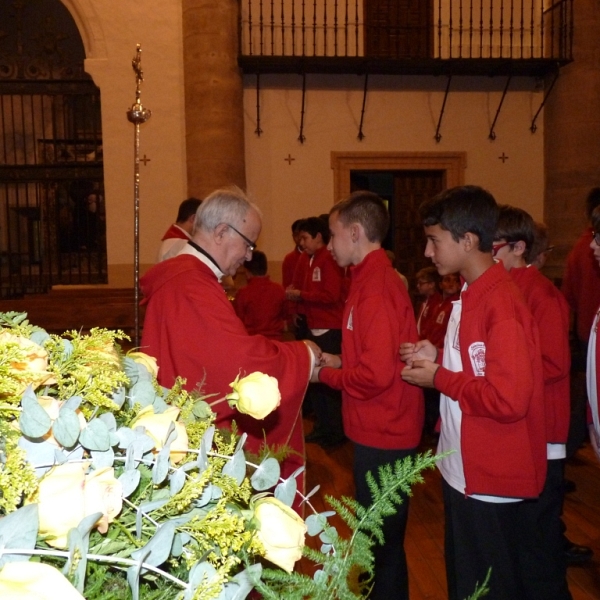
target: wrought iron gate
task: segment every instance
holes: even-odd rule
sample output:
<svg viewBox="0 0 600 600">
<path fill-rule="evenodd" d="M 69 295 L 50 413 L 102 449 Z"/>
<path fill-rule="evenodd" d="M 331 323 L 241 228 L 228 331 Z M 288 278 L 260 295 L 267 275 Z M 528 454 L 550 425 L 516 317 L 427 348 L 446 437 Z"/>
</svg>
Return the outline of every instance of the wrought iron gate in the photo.
<svg viewBox="0 0 600 600">
<path fill-rule="evenodd" d="M 53 2 L 11 3 L 10 8 L 0 9 L 1 22 L 14 24 L 0 46 L 0 296 L 4 298 L 45 291 L 52 285 L 102 283 L 107 281 L 106 247 L 100 101 L 100 91 L 83 71 L 83 47 L 75 25 L 63 5 L 57 0 Z M 43 40 L 43 47 L 27 45 L 32 40 Z M 41 8 L 47 9 L 46 14 L 38 14 Z"/>
</svg>

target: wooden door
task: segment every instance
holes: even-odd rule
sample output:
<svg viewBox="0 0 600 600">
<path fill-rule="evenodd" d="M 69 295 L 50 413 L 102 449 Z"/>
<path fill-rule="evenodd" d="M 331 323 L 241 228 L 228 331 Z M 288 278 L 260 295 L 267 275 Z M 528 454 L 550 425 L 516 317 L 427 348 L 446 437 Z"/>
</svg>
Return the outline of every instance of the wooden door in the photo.
<svg viewBox="0 0 600 600">
<path fill-rule="evenodd" d="M 364 4 L 365 26 L 365 55 L 371 57 L 398 59 L 413 58 L 428 58 L 432 56 L 433 48 L 433 8 L 431 0 L 365 0 Z"/>
<path fill-rule="evenodd" d="M 414 277 L 417 271 L 426 266 L 431 266 L 431 261 L 424 256 L 425 239 L 418 211 L 420 203 L 434 196 L 446 188 L 446 174 L 444 170 L 418 170 L 375 170 L 371 171 L 352 170 L 350 174 L 351 191 L 368 190 L 378 194 L 388 202 L 391 222 L 390 231 L 384 243 L 384 247 L 393 251 L 396 257 L 396 268 L 407 277 L 412 288 L 414 284 Z"/>
</svg>

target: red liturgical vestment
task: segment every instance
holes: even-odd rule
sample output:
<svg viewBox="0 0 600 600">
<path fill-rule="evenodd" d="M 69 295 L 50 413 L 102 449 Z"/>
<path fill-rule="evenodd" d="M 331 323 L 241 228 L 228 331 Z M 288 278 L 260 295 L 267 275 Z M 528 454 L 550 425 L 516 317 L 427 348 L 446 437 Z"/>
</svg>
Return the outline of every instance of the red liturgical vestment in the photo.
<svg viewBox="0 0 600 600">
<path fill-rule="evenodd" d="M 241 376 L 260 371 L 278 379 L 282 402 L 278 409 L 262 420 L 257 420 L 229 408 L 225 401 L 213 408 L 218 415 L 217 426 L 227 426 L 235 419 L 239 431 L 249 434 L 245 447 L 248 451 L 256 453 L 264 440 L 270 445 L 288 444 L 301 455 L 291 455 L 283 465 L 282 476 L 289 475 L 297 467 L 303 464 L 304 446 L 300 408 L 310 374 L 311 362 L 310 351 L 303 342 L 278 342 L 259 335 L 249 336 L 212 270 L 193 255 L 184 254 L 154 266 L 141 279 L 141 288 L 147 304 L 142 340 L 142 350 L 157 358 L 159 367 L 158 379 L 162 386 L 171 387 L 177 375 L 186 378 L 186 389 L 193 391 L 200 383 L 204 394 L 217 394 L 212 400 L 220 398 L 232 391 L 230 385 L 241 371 Z"/>
</svg>

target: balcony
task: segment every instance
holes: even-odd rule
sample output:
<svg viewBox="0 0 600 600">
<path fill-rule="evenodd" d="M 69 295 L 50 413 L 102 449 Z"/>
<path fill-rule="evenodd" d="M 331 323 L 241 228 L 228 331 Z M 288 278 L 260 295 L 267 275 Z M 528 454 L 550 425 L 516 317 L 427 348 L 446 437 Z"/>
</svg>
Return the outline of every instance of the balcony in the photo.
<svg viewBox="0 0 600 600">
<path fill-rule="evenodd" d="M 573 0 L 242 0 L 241 11 L 239 64 L 245 73 L 313 73 L 366 74 L 516 76 L 544 77 L 572 61 L 573 21 Z"/>
</svg>

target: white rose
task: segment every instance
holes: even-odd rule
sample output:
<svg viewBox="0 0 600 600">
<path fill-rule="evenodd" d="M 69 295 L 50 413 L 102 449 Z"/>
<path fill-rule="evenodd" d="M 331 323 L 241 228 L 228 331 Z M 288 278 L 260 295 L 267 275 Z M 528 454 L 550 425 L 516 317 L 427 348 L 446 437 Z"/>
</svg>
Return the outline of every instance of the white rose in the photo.
<svg viewBox="0 0 600 600">
<path fill-rule="evenodd" d="M 138 426 L 142 426 L 146 429 L 146 433 L 154 440 L 156 452 L 160 451 L 164 444 L 170 424 L 174 422 L 177 436 L 170 446 L 170 458 L 173 463 L 179 462 L 185 458 L 188 448 L 188 438 L 187 431 L 184 424 L 177 420 L 180 410 L 176 407 L 170 406 L 162 413 L 158 414 L 154 412 L 154 408 L 150 405 L 141 410 L 130 426 L 133 429 Z"/>
<path fill-rule="evenodd" d="M 281 400 L 281 396 L 278 385 L 277 379 L 257 371 L 243 378 L 236 377 L 235 381 L 230 384 L 234 391 L 226 396 L 230 406 L 237 409 L 240 413 L 247 414 L 256 419 L 263 419 L 279 406 Z"/>
<path fill-rule="evenodd" d="M 267 497 L 259 500 L 255 503 L 254 514 L 259 523 L 257 536 L 265 548 L 265 558 L 288 572 L 292 572 L 296 561 L 300 560 L 305 542 L 306 524 L 296 512 L 274 497 Z"/>
<path fill-rule="evenodd" d="M 128 357 L 132 359 L 137 363 L 145 366 L 148 371 L 155 377 L 157 377 L 159 367 L 158 367 L 156 358 L 145 353 L 141 352 L 134 352 L 132 351 L 127 354 Z"/>
<path fill-rule="evenodd" d="M 58 597 L 62 600 L 85 600 L 72 584 L 53 566 L 43 563 L 24 561 L 8 562 L 0 571 L 0 597 L 5 599 L 26 600 L 54 600 Z"/>
</svg>

